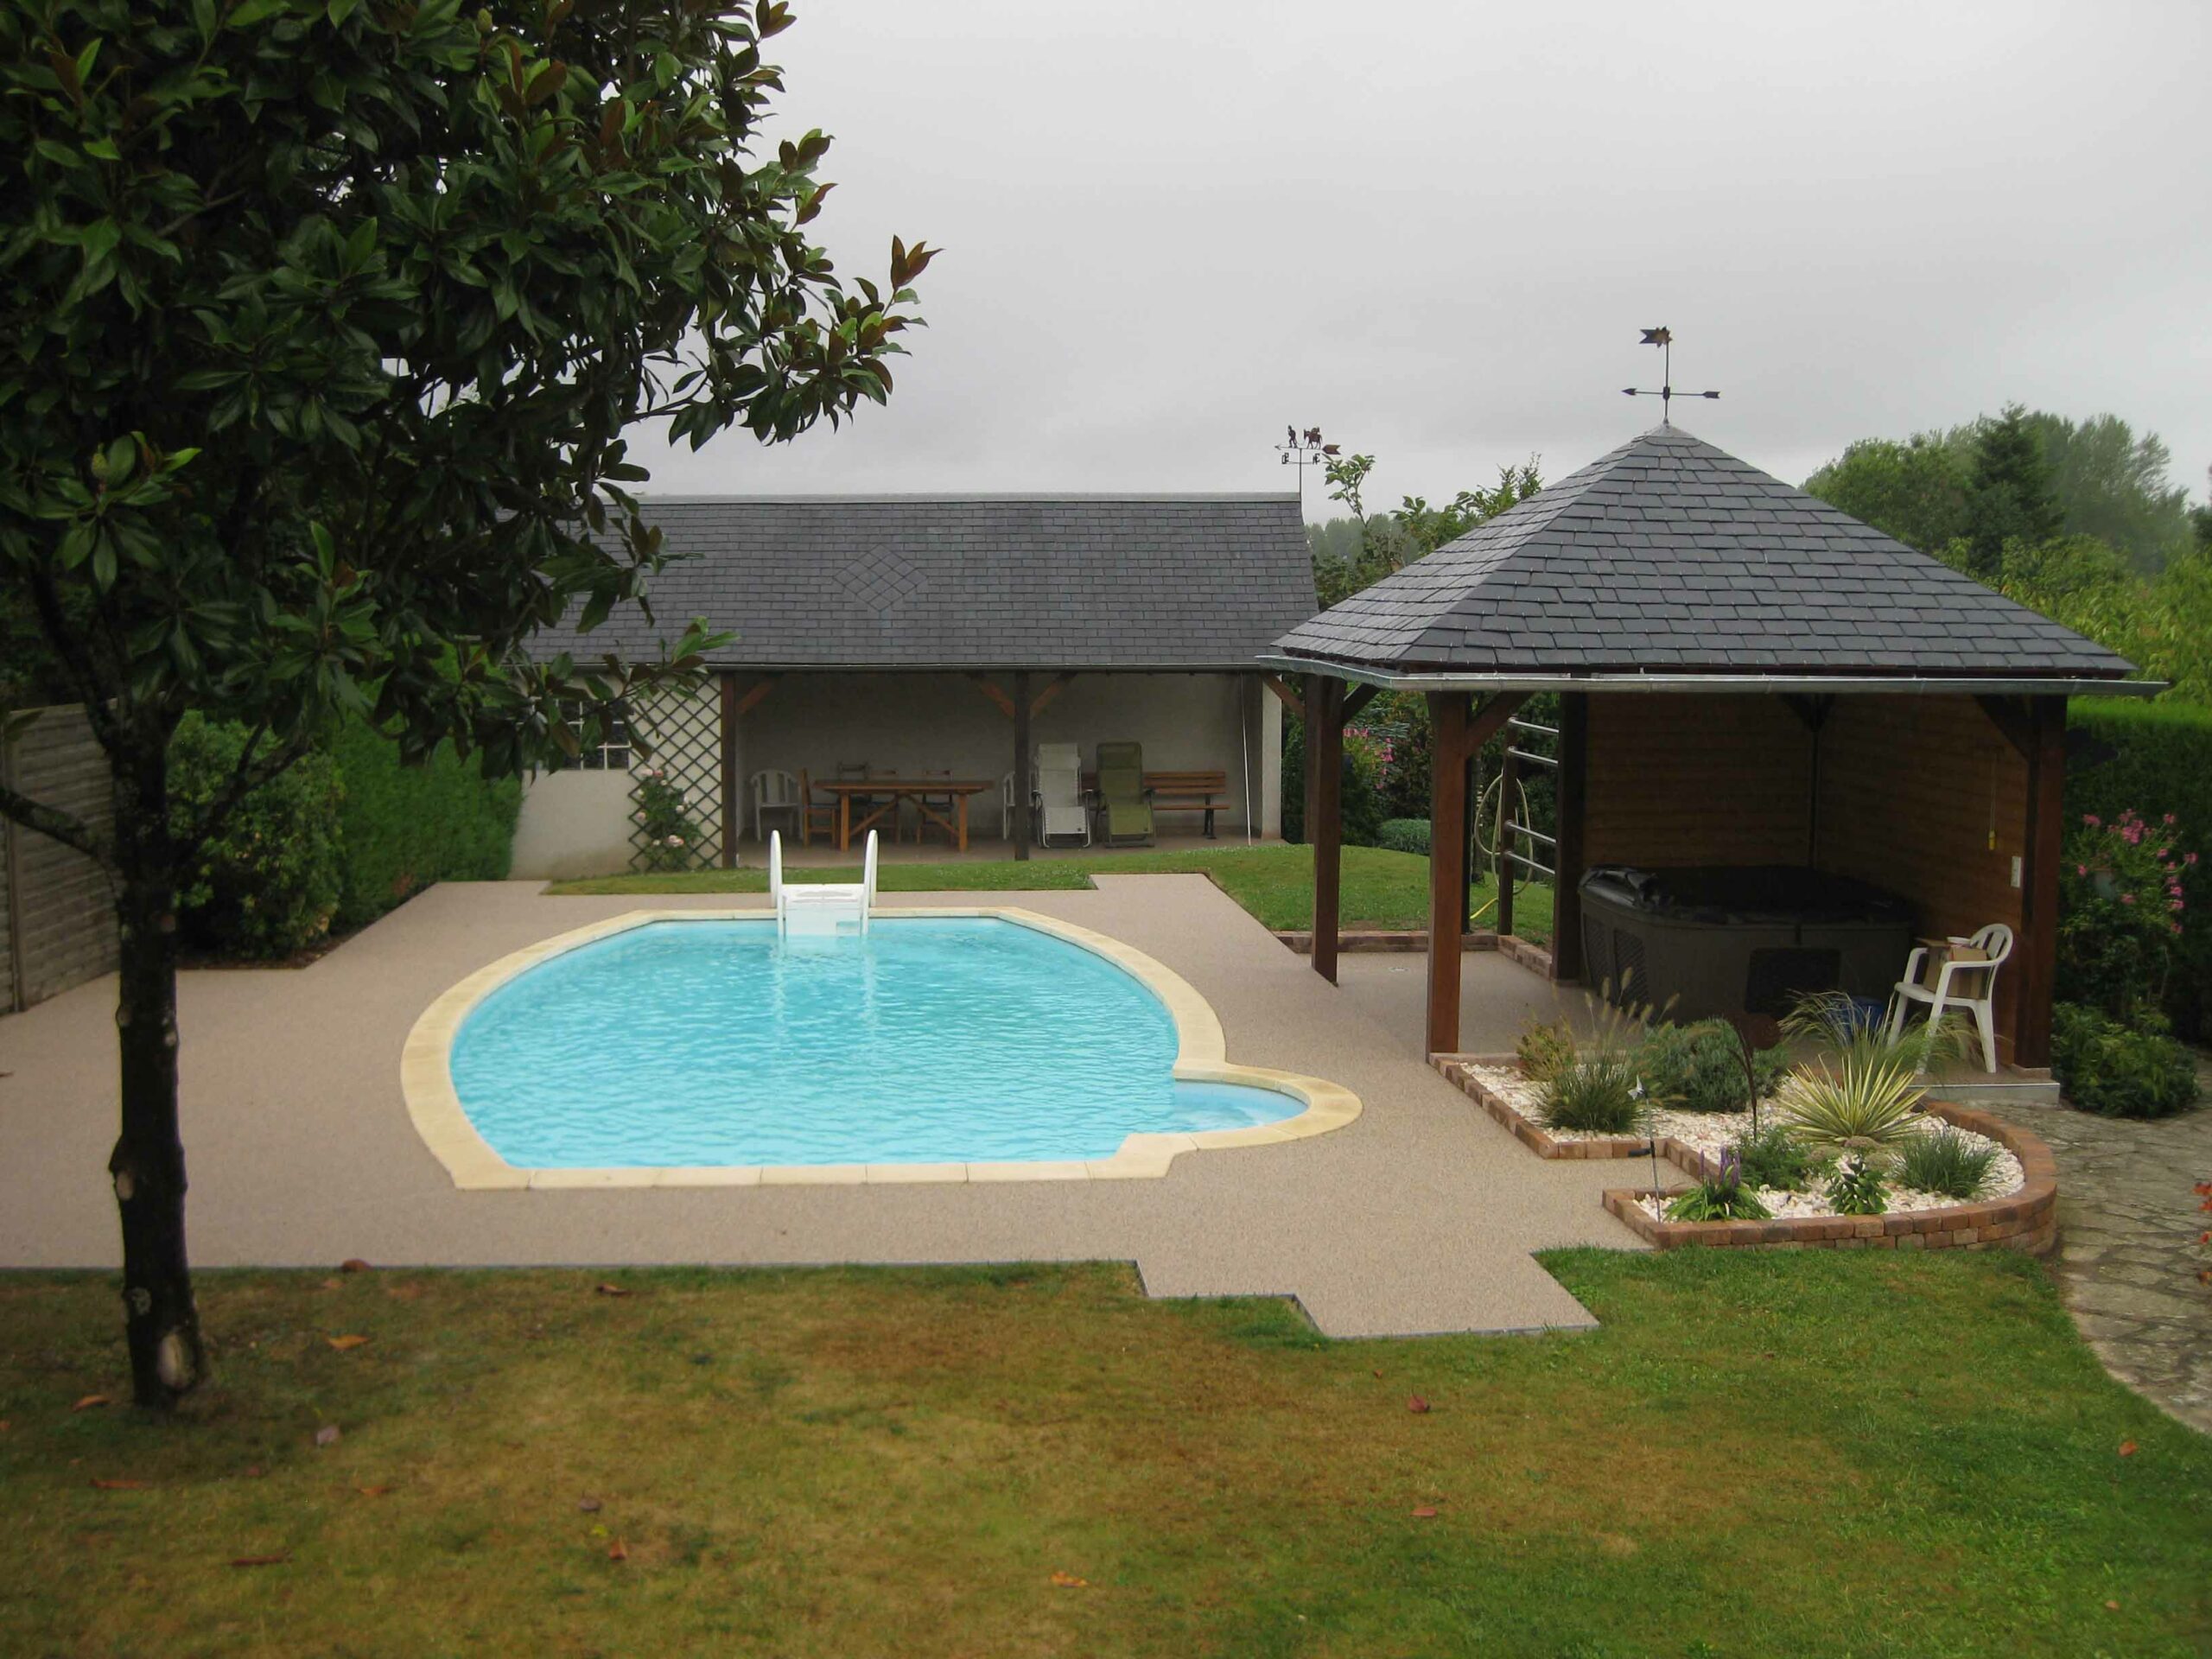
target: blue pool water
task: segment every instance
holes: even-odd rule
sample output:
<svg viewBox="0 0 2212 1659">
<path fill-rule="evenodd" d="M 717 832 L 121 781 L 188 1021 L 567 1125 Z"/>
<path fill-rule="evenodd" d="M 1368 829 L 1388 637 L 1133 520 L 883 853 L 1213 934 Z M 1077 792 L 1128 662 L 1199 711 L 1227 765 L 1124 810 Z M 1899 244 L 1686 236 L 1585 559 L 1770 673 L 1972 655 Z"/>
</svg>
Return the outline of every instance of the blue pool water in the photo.
<svg viewBox="0 0 2212 1659">
<path fill-rule="evenodd" d="M 493 991 L 466 1019 L 451 1050 L 451 1076 L 465 1111 L 489 1144 L 512 1166 L 538 1168 L 1095 1160 L 1111 1157 L 1128 1133 L 1233 1128 L 1281 1120 L 1302 1109 L 1295 1098 L 1268 1090 L 1173 1081 L 1177 1033 L 1166 1008 L 1136 979 L 1096 954 L 1020 925 L 993 918 L 878 919 L 865 936 L 779 940 L 772 920 L 649 923 L 548 959 Z"/>
</svg>

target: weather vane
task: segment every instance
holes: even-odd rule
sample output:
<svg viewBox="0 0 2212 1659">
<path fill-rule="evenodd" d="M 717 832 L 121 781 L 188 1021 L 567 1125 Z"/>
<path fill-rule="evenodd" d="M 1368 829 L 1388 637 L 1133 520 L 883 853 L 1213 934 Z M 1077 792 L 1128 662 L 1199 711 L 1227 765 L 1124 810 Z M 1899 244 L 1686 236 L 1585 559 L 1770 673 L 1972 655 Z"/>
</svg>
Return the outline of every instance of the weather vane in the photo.
<svg viewBox="0 0 2212 1659">
<path fill-rule="evenodd" d="M 1308 428 L 1302 433 L 1294 425 L 1287 428 L 1287 442 L 1276 447 L 1281 464 L 1298 466 L 1301 517 L 1304 512 L 1303 497 L 1305 468 L 1325 464 L 1339 454 L 1339 446 L 1324 442 L 1321 431 L 1318 427 Z"/>
<path fill-rule="evenodd" d="M 1721 396 L 1718 391 L 1685 391 L 1678 394 L 1671 385 L 1671 331 L 1667 326 L 1643 329 L 1640 343 L 1658 346 L 1662 350 L 1662 386 L 1656 391 L 1631 387 L 1622 389 L 1625 396 L 1660 396 L 1662 404 L 1662 423 L 1670 423 L 1670 401 L 1674 395 L 1716 400 Z"/>
</svg>

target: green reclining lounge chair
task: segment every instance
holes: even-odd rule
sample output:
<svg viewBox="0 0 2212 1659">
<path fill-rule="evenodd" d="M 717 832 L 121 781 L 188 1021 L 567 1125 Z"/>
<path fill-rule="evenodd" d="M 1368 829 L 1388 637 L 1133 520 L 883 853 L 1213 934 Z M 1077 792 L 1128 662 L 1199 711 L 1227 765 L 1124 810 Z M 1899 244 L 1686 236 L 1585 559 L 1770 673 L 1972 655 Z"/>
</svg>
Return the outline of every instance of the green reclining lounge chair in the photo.
<svg viewBox="0 0 2212 1659">
<path fill-rule="evenodd" d="M 1154 820 L 1149 792 L 1144 785 L 1141 745 L 1135 741 L 1099 742 L 1096 751 L 1098 839 L 1106 845 L 1150 845 L 1154 836 Z"/>
</svg>

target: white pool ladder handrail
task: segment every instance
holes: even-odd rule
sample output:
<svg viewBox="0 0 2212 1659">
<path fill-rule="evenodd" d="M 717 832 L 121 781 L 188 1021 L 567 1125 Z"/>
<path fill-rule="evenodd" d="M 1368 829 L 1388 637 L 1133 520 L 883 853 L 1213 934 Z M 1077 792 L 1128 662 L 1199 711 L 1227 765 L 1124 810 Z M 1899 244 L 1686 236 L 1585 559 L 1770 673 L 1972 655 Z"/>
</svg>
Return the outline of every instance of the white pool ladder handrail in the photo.
<svg viewBox="0 0 2212 1659">
<path fill-rule="evenodd" d="M 793 931 L 835 931 L 841 920 L 854 919 L 861 933 L 867 933 L 877 890 L 878 842 L 876 830 L 868 830 L 865 845 L 863 878 L 860 884 L 787 884 L 783 880 L 780 830 L 771 831 L 768 865 L 769 889 L 780 936 Z"/>
</svg>

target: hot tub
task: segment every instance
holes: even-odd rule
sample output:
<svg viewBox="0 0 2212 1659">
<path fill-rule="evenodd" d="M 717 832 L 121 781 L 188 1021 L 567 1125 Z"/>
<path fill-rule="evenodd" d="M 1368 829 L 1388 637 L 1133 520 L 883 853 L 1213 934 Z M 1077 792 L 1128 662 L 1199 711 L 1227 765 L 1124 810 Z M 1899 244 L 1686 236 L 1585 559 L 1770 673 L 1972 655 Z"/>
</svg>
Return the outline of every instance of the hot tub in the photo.
<svg viewBox="0 0 2212 1659">
<path fill-rule="evenodd" d="M 1804 993 L 1837 990 L 1885 1000 L 1903 969 L 1914 935 L 1914 912 L 1903 899 L 1866 883 L 1815 869 L 1784 866 L 1646 868 L 1624 865 L 1592 866 L 1580 882 L 1585 981 L 1608 987 L 1612 1000 L 1672 1007 L 1670 1017 L 1680 1021 L 1746 1013 L 1781 1015 Z"/>
</svg>

